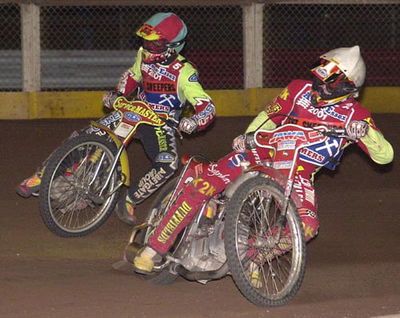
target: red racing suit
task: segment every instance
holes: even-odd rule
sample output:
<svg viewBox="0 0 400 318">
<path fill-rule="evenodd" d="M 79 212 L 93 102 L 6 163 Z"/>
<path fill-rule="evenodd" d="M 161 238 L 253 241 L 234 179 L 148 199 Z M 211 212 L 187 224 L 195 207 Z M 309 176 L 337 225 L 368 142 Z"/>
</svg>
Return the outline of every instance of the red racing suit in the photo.
<svg viewBox="0 0 400 318">
<path fill-rule="evenodd" d="M 303 80 L 294 80 L 253 121 L 245 132 L 247 133 L 260 129 L 271 129 L 286 123 L 294 123 L 307 127 L 319 125 L 345 127 L 351 120 L 363 120 L 368 122 L 369 126 L 368 134 L 360 139 L 357 143 L 374 161 L 380 164 L 389 163 L 393 158 L 393 149 L 374 124 L 370 112 L 354 99 L 349 99 L 334 105 L 321 108 L 316 108 L 311 105 L 311 82 Z M 232 152 L 216 162 L 203 166 L 203 171 L 190 183 L 186 187 L 182 194 L 168 212 L 149 240 L 149 246 L 161 254 L 165 254 L 173 243 L 177 235 L 192 219 L 203 202 L 208 198 L 224 190 L 226 186 L 243 173 L 239 162 L 246 160 L 250 161 L 251 165 L 269 159 L 269 150 L 257 147 L 242 153 Z M 306 240 L 309 240 L 318 233 L 319 223 L 317 212 L 317 203 L 313 181 L 313 175 L 322 167 L 334 169 L 345 147 L 350 144 L 349 140 L 343 138 L 329 137 L 325 142 L 303 149 L 299 158 L 299 167 L 296 174 L 294 188 L 300 199 L 302 206 L 299 211 L 305 232 Z M 265 122 L 268 118 L 272 119 Z"/>
<path fill-rule="evenodd" d="M 178 55 L 175 60 L 167 64 L 156 63 L 148 64 L 142 62 L 142 48 L 140 48 L 133 66 L 121 76 L 117 89 L 121 93 L 127 97 L 137 89 L 139 98 L 150 105 L 155 112 L 168 114 L 170 119 L 178 125 L 182 111 L 187 102 L 192 104 L 195 113 L 191 118 L 196 122 L 198 131 L 203 130 L 209 126 L 214 120 L 216 111 L 210 96 L 204 91 L 198 79 L 198 71 L 183 56 Z M 146 153 L 152 162 L 152 167 L 133 183 L 128 191 L 129 196 L 135 203 L 139 203 L 149 196 L 171 177 L 178 167 L 178 158 L 175 133 L 174 129 L 169 126 L 153 127 L 146 125 L 140 125 L 136 137 L 140 140 L 144 147 Z"/>
</svg>

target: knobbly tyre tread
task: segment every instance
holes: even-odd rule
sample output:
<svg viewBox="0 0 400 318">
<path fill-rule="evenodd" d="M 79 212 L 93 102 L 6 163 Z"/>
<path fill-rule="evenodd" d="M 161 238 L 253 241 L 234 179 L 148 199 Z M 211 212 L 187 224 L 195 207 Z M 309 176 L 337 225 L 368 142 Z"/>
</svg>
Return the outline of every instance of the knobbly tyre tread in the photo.
<svg viewBox="0 0 400 318">
<path fill-rule="evenodd" d="M 155 285 L 169 285 L 173 283 L 177 278 L 179 274 L 174 274 L 168 271 L 168 269 L 165 269 L 160 272 L 152 274 L 145 274 L 147 275 L 138 274 L 141 278 Z M 167 182 L 159 191 L 151 205 L 149 211 L 159 207 L 161 203 L 166 196 L 173 191 L 178 181 L 178 177 L 174 177 L 174 178 Z M 147 230 L 146 228 L 138 233 L 137 239 L 139 243 L 145 244 L 148 242 L 144 242 Z M 150 212 L 146 220 L 147 221 L 150 216 Z"/>
<path fill-rule="evenodd" d="M 273 299 L 267 298 L 259 293 L 255 288 L 251 286 L 242 270 L 240 261 L 236 252 L 236 244 L 235 231 L 236 223 L 240 210 L 243 201 L 254 188 L 258 186 L 272 187 L 278 190 L 284 196 L 283 191 L 277 182 L 269 178 L 258 176 L 245 181 L 242 185 L 240 185 L 226 206 L 225 235 L 224 243 L 229 267 L 235 284 L 243 295 L 246 298 L 255 305 L 265 307 L 275 307 L 287 304 L 295 295 L 299 289 L 303 280 L 305 273 L 306 247 L 303 228 L 300 218 L 292 199 L 287 213 L 293 215 L 297 227 L 300 227 L 300 232 L 302 237 L 301 248 L 301 259 L 300 269 L 298 273 L 297 280 L 287 294 L 278 299 Z"/>
<path fill-rule="evenodd" d="M 65 142 L 52 153 L 47 162 L 45 170 L 42 178 L 41 187 L 39 193 L 39 200 L 40 214 L 43 221 L 49 230 L 61 237 L 80 237 L 88 235 L 97 229 L 109 218 L 113 211 L 118 200 L 120 189 L 118 189 L 106 213 L 95 223 L 89 228 L 83 231 L 77 232 L 69 232 L 59 227 L 53 219 L 47 202 L 50 184 L 52 176 L 59 163 L 72 149 L 77 147 L 79 144 L 86 143 L 89 141 L 100 143 L 111 151 L 115 156 L 117 152 L 117 148 L 113 142 L 108 140 L 106 136 L 99 136 L 91 134 L 83 134 L 69 139 Z M 117 165 L 116 170 L 119 175 L 120 173 L 120 169 Z"/>
</svg>

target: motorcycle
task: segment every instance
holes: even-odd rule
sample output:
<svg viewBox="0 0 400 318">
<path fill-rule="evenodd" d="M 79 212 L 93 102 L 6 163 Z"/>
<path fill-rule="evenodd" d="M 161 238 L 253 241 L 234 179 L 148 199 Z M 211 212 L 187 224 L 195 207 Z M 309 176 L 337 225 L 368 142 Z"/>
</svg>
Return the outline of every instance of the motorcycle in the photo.
<svg viewBox="0 0 400 318">
<path fill-rule="evenodd" d="M 138 127 L 142 124 L 160 127 L 167 123 L 168 115 L 162 116 L 153 111 L 145 102 L 135 100 L 130 102 L 122 96 L 116 99 L 113 105 L 115 111 L 97 121 L 91 121 L 89 127 L 71 137 L 52 153 L 47 161 L 42 180 L 39 196 L 41 217 L 49 230 L 61 237 L 75 237 L 87 235 L 97 229 L 106 221 L 113 211 L 117 202 L 122 186 L 130 186 L 130 168 L 126 149 L 132 140 Z"/>
<path fill-rule="evenodd" d="M 161 263 L 156 265 L 152 274 L 140 276 L 155 284 L 170 284 L 179 276 L 191 281 L 203 283 L 231 275 L 240 292 L 251 302 L 259 306 L 280 306 L 289 302 L 297 293 L 304 277 L 306 260 L 306 246 L 303 228 L 298 211 L 300 200 L 293 188 L 298 158 L 303 148 L 324 142 L 329 138 L 346 138 L 344 129 L 329 129 L 324 126 L 308 128 L 293 124 L 285 124 L 271 131 L 259 130 L 254 134 L 254 140 L 257 146 L 273 150 L 272 159 L 253 166 L 247 161 L 242 162 L 242 174 L 223 191 L 203 203 L 192 222 L 179 234 L 173 245 Z M 188 159 L 179 176 L 163 187 L 151 206 L 149 215 L 144 223 L 134 228 L 124 251 L 123 260 L 115 263 L 114 269 L 133 272 L 132 260 L 139 249 L 145 245 L 164 214 L 184 190 L 185 185 L 196 177 L 197 171 L 206 170 L 201 167 L 212 162 L 201 156 L 195 155 Z"/>
</svg>

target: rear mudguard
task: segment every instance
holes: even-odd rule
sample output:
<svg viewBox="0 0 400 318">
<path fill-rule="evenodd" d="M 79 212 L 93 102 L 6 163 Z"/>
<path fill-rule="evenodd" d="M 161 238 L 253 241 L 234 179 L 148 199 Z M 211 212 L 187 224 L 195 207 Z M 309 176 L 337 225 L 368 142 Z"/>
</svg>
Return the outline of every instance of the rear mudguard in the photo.
<svg viewBox="0 0 400 318">
<path fill-rule="evenodd" d="M 130 184 L 130 173 L 128 155 L 126 150 L 125 147 L 122 151 L 119 159 L 122 171 L 121 172 L 121 176 L 122 176 L 121 180 L 128 188 Z M 106 132 L 113 141 L 117 147 L 117 149 L 121 149 L 122 143 L 116 134 L 110 129 L 98 123 L 98 122 L 93 121 L 92 120 L 91 125 L 102 130 L 102 131 Z"/>
<path fill-rule="evenodd" d="M 227 187 L 225 191 L 225 195 L 230 198 L 236 190 L 240 184 L 249 179 L 256 176 L 261 176 L 266 178 L 270 178 L 277 182 L 284 190 L 287 185 L 287 180 L 288 182 L 287 176 L 281 173 L 277 170 L 270 167 L 264 166 L 260 166 L 256 165 L 245 170 L 243 174 Z M 296 192 L 292 191 L 291 196 L 294 203 L 298 209 L 302 207 L 301 199 Z"/>
</svg>

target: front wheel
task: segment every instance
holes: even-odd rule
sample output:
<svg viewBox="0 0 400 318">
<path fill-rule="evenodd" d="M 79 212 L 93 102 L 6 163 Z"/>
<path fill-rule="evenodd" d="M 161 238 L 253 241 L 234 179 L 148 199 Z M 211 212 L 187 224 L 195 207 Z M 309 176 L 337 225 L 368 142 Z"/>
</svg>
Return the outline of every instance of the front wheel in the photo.
<svg viewBox="0 0 400 318">
<path fill-rule="evenodd" d="M 117 164 L 106 187 L 103 189 L 117 152 L 116 145 L 103 136 L 89 135 L 80 135 L 68 140 L 55 151 L 48 160 L 42 180 L 40 192 L 40 214 L 46 226 L 54 233 L 62 237 L 77 237 L 86 235 L 94 231 L 104 223 L 113 211 L 118 199 L 119 190 L 113 192 L 120 178 L 120 166 Z"/>
<path fill-rule="evenodd" d="M 306 254 L 303 228 L 294 203 L 290 200 L 285 217 L 283 217 L 284 193 L 282 187 L 272 179 L 258 176 L 245 181 L 239 186 L 226 206 L 225 240 L 225 248 L 229 266 L 233 280 L 243 295 L 250 301 L 259 306 L 279 306 L 285 304 L 294 297 L 301 285 L 305 271 Z"/>
</svg>

